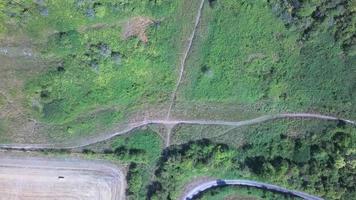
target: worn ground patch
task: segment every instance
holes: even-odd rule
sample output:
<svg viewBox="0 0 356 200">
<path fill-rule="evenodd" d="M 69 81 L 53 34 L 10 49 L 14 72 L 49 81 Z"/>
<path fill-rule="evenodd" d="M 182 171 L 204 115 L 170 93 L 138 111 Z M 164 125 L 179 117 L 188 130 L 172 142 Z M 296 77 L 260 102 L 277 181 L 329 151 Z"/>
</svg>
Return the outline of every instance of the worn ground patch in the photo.
<svg viewBox="0 0 356 200">
<path fill-rule="evenodd" d="M 123 38 L 126 39 L 127 39 L 133 36 L 137 36 L 142 42 L 146 43 L 148 42 L 148 38 L 146 34 L 145 33 L 146 29 L 152 24 L 155 22 L 149 18 L 145 17 L 134 17 L 126 22 L 123 26 Z"/>
</svg>

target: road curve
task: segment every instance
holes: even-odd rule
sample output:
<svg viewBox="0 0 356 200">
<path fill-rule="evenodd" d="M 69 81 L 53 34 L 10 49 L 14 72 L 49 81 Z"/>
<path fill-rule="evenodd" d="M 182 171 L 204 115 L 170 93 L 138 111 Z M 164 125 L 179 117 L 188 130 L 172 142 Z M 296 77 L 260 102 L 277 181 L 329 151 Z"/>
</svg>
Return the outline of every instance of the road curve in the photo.
<svg viewBox="0 0 356 200">
<path fill-rule="evenodd" d="M 265 190 L 276 192 L 280 193 L 287 194 L 298 197 L 308 200 L 323 200 L 322 198 L 305 193 L 293 190 L 289 190 L 285 188 L 270 184 L 255 181 L 247 180 L 224 180 L 216 179 L 218 180 L 208 181 L 203 183 L 193 188 L 188 192 L 181 197 L 181 200 L 190 200 L 194 199 L 197 195 L 209 189 L 216 187 L 231 185 L 232 186 L 245 186 L 259 188 Z"/>
<path fill-rule="evenodd" d="M 227 126 L 238 127 L 256 124 L 262 123 L 278 119 L 291 118 L 310 118 L 324 120 L 337 121 L 341 121 L 348 124 L 356 125 L 355 121 L 324 115 L 319 114 L 303 113 L 282 113 L 284 114 L 265 115 L 254 119 L 239 121 L 210 120 L 172 120 L 158 119 L 146 120 L 139 122 L 128 124 L 123 130 L 109 134 L 96 136 L 92 138 L 87 139 L 84 141 L 73 141 L 72 140 L 73 144 L 0 144 L 0 150 L 29 150 L 27 151 L 46 150 L 71 149 L 82 148 L 89 145 L 109 140 L 114 137 L 127 134 L 134 130 L 147 125 L 158 124 L 168 125 L 173 128 L 175 126 L 179 124 L 202 125 L 222 125 Z"/>
</svg>

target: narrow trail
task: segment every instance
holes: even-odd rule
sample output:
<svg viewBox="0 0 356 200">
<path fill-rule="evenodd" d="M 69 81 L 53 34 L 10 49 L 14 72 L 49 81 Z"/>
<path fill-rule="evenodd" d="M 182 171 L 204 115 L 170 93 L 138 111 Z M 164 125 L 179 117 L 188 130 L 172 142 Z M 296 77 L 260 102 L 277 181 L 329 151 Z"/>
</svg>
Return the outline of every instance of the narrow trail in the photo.
<svg viewBox="0 0 356 200">
<path fill-rule="evenodd" d="M 168 108 L 167 114 L 165 119 L 158 119 L 146 120 L 139 122 L 128 124 L 127 127 L 120 131 L 114 133 L 96 136 L 85 140 L 86 141 L 72 141 L 74 144 L 0 144 L 0 150 L 38 151 L 47 150 L 68 150 L 82 148 L 90 145 L 109 140 L 117 136 L 128 134 L 134 130 L 148 125 L 157 124 L 161 124 L 167 126 L 167 133 L 165 147 L 169 147 L 173 128 L 177 125 L 181 124 L 198 125 L 213 125 L 232 126 L 227 131 L 240 127 L 262 123 L 278 119 L 289 118 L 311 118 L 323 120 L 342 121 L 349 124 L 356 125 L 356 121 L 324 115 L 307 113 L 289 113 L 270 115 L 265 115 L 254 119 L 239 121 L 209 120 L 171 120 L 171 112 L 175 102 L 178 90 L 183 78 L 186 62 L 192 47 L 193 41 L 196 35 L 196 31 L 200 21 L 205 0 L 201 0 L 199 8 L 196 15 L 194 27 L 190 36 L 188 39 L 188 44 L 184 51 L 179 67 L 179 75 L 175 86 L 172 92 L 170 104 Z M 185 200 L 191 200 L 199 194 L 211 188 L 230 185 L 235 186 L 244 186 L 260 188 L 260 189 L 282 193 L 300 197 L 307 200 L 323 200 L 323 199 L 306 193 L 288 189 L 275 185 L 249 180 L 216 180 L 205 182 L 193 188 L 180 199 Z M 31 50 L 24 50 L 17 55 L 32 57 L 34 55 Z M 0 47 L 0 55 L 8 55 L 11 49 L 8 49 Z M 118 179 L 121 180 L 123 175 L 121 171 L 118 172 L 113 170 L 112 174 Z M 122 188 L 118 198 L 124 197 L 124 191 Z M 86 169 L 78 168 L 78 170 Z"/>
<path fill-rule="evenodd" d="M 81 148 L 97 143 L 109 140 L 114 137 L 121 135 L 129 134 L 132 131 L 141 127 L 154 124 L 161 124 L 171 128 L 171 129 L 179 124 L 202 125 L 218 125 L 229 126 L 237 128 L 238 127 L 245 126 L 262 123 L 269 121 L 280 119 L 297 118 L 308 118 L 324 120 L 336 121 L 340 121 L 356 126 L 356 121 L 349 120 L 326 115 L 306 113 L 284 113 L 282 114 L 266 115 L 253 119 L 241 121 L 234 121 L 212 120 L 175 120 L 159 119 L 145 120 L 140 122 L 128 124 L 127 127 L 120 131 L 113 133 L 105 135 L 96 136 L 85 140 L 86 141 L 73 141 L 72 140 L 73 144 L 0 144 L 0 150 L 22 150 L 26 151 L 57 150 L 64 149 L 68 149 L 66 150 Z"/>
<path fill-rule="evenodd" d="M 242 186 L 253 187 L 261 189 L 290 195 L 302 198 L 308 200 L 323 200 L 322 198 L 308 194 L 303 192 L 292 190 L 287 189 L 282 187 L 270 184 L 255 181 L 247 180 L 223 180 L 217 179 L 219 180 L 208 181 L 201 184 L 193 188 L 179 199 L 184 200 L 191 200 L 201 193 L 205 192 L 205 191 L 215 187 L 228 186 Z"/>
<path fill-rule="evenodd" d="M 186 61 L 192 46 L 193 41 L 196 34 L 196 30 L 200 21 L 202 11 L 205 0 L 201 0 L 200 6 L 197 14 L 195 20 L 194 28 L 191 35 L 188 40 L 189 42 L 187 48 L 186 48 L 181 61 L 180 65 L 180 69 L 179 76 L 174 89 L 172 93 L 171 102 L 169 106 L 167 114 L 166 119 L 170 119 L 171 111 L 175 101 L 178 89 L 182 80 L 184 72 L 185 66 Z"/>
<path fill-rule="evenodd" d="M 166 148 L 170 146 L 171 142 L 170 143 L 172 132 L 172 131 L 176 124 L 165 124 L 165 125 L 167 129 L 165 141 L 165 146 Z"/>
</svg>

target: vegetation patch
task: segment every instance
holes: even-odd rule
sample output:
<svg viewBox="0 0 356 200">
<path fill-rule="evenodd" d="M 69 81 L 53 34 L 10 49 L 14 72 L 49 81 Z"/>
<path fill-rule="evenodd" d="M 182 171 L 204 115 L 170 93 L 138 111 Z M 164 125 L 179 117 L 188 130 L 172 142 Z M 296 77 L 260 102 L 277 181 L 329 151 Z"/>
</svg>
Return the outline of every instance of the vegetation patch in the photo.
<svg viewBox="0 0 356 200">
<path fill-rule="evenodd" d="M 5 120 L 0 118 L 0 141 L 3 143 L 9 142 L 10 141 L 9 136 L 8 128 L 7 124 Z"/>
<path fill-rule="evenodd" d="M 348 127 L 342 124 L 329 124 L 325 126 L 311 126 L 297 137 L 289 136 L 286 132 L 278 133 L 268 130 L 247 136 L 245 144 L 238 148 L 219 143 L 215 143 L 205 139 L 177 146 L 173 146 L 163 152 L 156 171 L 156 181 L 151 184 L 147 196 L 153 199 L 175 199 L 179 196 L 182 189 L 193 177 L 205 176 L 230 179 L 239 178 L 257 180 L 271 183 L 292 189 L 303 191 L 329 199 L 348 199 L 353 197 L 355 188 L 352 183 L 352 175 L 354 168 L 354 149 L 355 131 L 354 127 Z"/>
<path fill-rule="evenodd" d="M 215 105 L 223 105 L 230 104 L 244 108 L 252 108 L 252 111 L 263 113 L 278 112 L 320 112 L 338 116 L 354 118 L 354 99 L 351 94 L 355 93 L 351 83 L 355 82 L 354 64 L 355 58 L 351 52 L 354 34 L 351 17 L 353 12 L 352 2 L 346 1 L 325 1 L 318 3 L 311 1 L 259 1 L 216 1 L 212 7 L 205 5 L 200 26 L 197 33 L 200 37 L 196 37 L 193 43 L 192 51 L 187 61 L 186 76 L 181 88 L 178 100 L 184 102 L 192 102 L 198 105 L 208 103 Z M 283 18 L 288 13 L 294 19 L 289 23 Z M 299 16 L 303 10 L 311 14 L 306 17 Z M 345 49 L 345 41 L 349 47 Z M 328 26 L 328 20 L 333 22 Z M 298 9 L 294 4 L 299 4 Z"/>
<path fill-rule="evenodd" d="M 4 97 L 0 92 L 0 109 L 4 106 L 6 105 L 6 97 Z"/>
<path fill-rule="evenodd" d="M 200 200 L 252 200 L 273 199 L 282 199 L 280 200 L 289 199 L 300 199 L 295 197 L 294 197 L 271 192 L 249 187 L 241 187 L 228 186 L 224 187 L 214 188 L 205 192 L 200 196 L 195 199 Z"/>
<path fill-rule="evenodd" d="M 129 168 L 127 176 L 128 188 L 127 193 L 129 198 L 136 199 L 145 199 L 146 189 L 147 186 L 152 179 L 151 174 L 153 173 L 155 164 L 159 157 L 163 144 L 158 134 L 148 129 L 146 130 L 136 131 L 133 135 L 121 137 L 113 141 L 112 145 L 113 151 L 117 158 L 121 160 L 125 160 L 129 162 Z"/>
<path fill-rule="evenodd" d="M 153 110 L 169 103 L 177 78 L 177 70 L 192 33 L 195 33 L 184 71 L 173 111 L 175 119 L 196 119 L 237 120 L 255 117 L 263 113 L 292 112 L 320 113 L 352 119 L 356 117 L 355 80 L 355 2 L 346 0 L 213 0 L 205 1 L 197 30 L 193 30 L 200 2 L 196 0 L 115 0 L 66 0 L 60 1 L 34 0 L 0 0 L 0 38 L 12 38 L 4 43 L 14 49 L 13 57 L 7 55 L 7 47 L 3 48 L 2 67 L 5 93 L 11 94 L 11 103 L 15 109 L 0 118 L 0 142 L 7 143 L 13 134 L 20 135 L 15 141 L 52 144 L 73 141 L 111 130 L 123 120 L 130 121 L 131 114 L 143 109 Z M 127 165 L 127 196 L 131 199 L 146 199 L 163 200 L 178 199 L 185 186 L 196 177 L 210 177 L 224 179 L 249 179 L 270 183 L 320 196 L 326 199 L 351 199 L 356 196 L 355 177 L 356 129 L 340 121 L 300 120 L 283 119 L 256 125 L 235 128 L 226 126 L 192 125 L 177 125 L 173 131 L 172 139 L 173 145 L 163 150 L 163 139 L 148 127 L 103 143 L 107 145 L 101 150 L 86 149 L 82 151 L 86 157 L 111 159 Z M 204 194 L 200 199 L 269 198 L 289 198 L 253 189 L 224 187 L 211 190 Z M 67 148 L 45 152 L 49 154 L 63 154 L 72 153 Z M 0 94 L 0 108 L 4 108 L 7 99 Z M 18 45 L 20 36 L 26 45 Z"/>
<path fill-rule="evenodd" d="M 92 1 L 73 0 L 63 1 L 22 1 L 5 1 L 0 3 L 0 25 L 7 27 L 5 34 L 20 33 L 27 36 L 39 53 L 39 57 L 48 63 L 48 68 L 34 77 L 24 76 L 25 88 L 15 88 L 20 93 L 24 93 L 24 102 L 18 102 L 25 106 L 31 115 L 49 128 L 42 128 L 38 132 L 53 130 L 52 138 L 71 138 L 81 136 L 86 132 L 90 135 L 98 127 L 106 126 L 106 130 L 111 128 L 123 118 L 143 107 L 159 105 L 168 101 L 176 79 L 175 74 L 175 69 L 179 60 L 179 55 L 185 44 L 181 38 L 187 38 L 193 26 L 191 14 L 184 13 L 195 13 L 196 7 L 195 2 L 181 1 L 113 1 L 98 0 Z M 91 120 L 91 112 L 111 107 L 117 110 L 119 117 L 114 117 L 110 124 L 93 124 L 101 121 Z M 88 115 L 86 121 L 82 120 L 84 115 Z"/>
<path fill-rule="evenodd" d="M 356 51 L 355 47 L 356 43 L 355 37 L 356 39 L 355 26 L 356 20 L 355 15 L 356 13 L 354 1 L 343 0 L 333 1 L 285 1 L 271 0 L 269 3 L 274 13 L 283 20 L 286 26 L 292 26 L 298 29 L 301 33 L 301 40 L 308 40 L 313 35 L 317 34 L 321 30 L 326 30 L 331 33 L 336 43 L 341 46 L 341 47 L 346 54 L 356 55 Z"/>
<path fill-rule="evenodd" d="M 97 134 L 99 132 L 105 132 L 110 130 L 113 125 L 114 125 L 124 117 L 121 112 L 115 109 L 101 109 L 78 117 L 75 120 L 66 122 L 60 125 L 53 125 L 48 127 L 41 130 L 41 133 L 48 136 L 53 142 L 65 142 L 69 138 L 76 139 L 85 138 L 91 135 Z"/>
</svg>

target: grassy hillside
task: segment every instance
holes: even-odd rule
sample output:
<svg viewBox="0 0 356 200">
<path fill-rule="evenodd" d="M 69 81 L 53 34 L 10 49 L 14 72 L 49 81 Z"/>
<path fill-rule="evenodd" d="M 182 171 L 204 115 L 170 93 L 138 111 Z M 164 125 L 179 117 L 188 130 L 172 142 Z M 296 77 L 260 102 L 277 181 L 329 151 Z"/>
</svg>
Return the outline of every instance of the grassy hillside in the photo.
<svg viewBox="0 0 356 200">
<path fill-rule="evenodd" d="M 42 1 L 23 0 L 19 1 L 2 1 L 0 9 L 0 24 L 5 27 L 1 36 L 5 42 L 11 36 L 28 38 L 32 49 L 37 50 L 36 58 L 47 63 L 47 67 L 36 75 L 29 74 L 23 78 L 23 85 L 13 88 L 23 94 L 25 102 L 20 102 L 24 107 L 24 112 L 41 123 L 40 128 L 34 128 L 40 132 L 51 132 L 49 139 L 80 137 L 84 135 L 109 129 L 116 123 L 128 118 L 133 113 L 142 108 L 164 107 L 169 97 L 176 79 L 176 67 L 179 61 L 179 53 L 183 51 L 189 34 L 191 33 L 198 2 L 182 1 L 107 1 L 103 0 L 91 1 L 74 0 L 58 1 Z M 15 68 L 4 73 L 18 73 Z"/>
<path fill-rule="evenodd" d="M 251 112 L 260 112 L 264 113 L 288 111 L 292 112 L 320 112 L 345 117 L 354 117 L 356 67 L 355 69 L 354 38 L 355 27 L 351 24 L 355 21 L 354 6 L 350 1 L 323 1 L 324 3 L 317 1 L 237 1 L 221 0 L 205 6 L 201 24 L 194 42 L 192 51 L 186 65 L 185 81 L 181 89 L 179 101 L 184 104 L 186 102 L 193 102 L 198 106 L 202 104 L 211 104 L 213 108 L 220 105 L 239 106 L 242 111 L 239 115 Z M 292 3 L 279 3 L 281 2 L 298 2 L 298 9 L 293 7 Z M 290 22 L 285 18 L 290 15 Z M 319 12 L 320 17 L 314 15 Z"/>
<path fill-rule="evenodd" d="M 268 114 L 287 112 L 300 112 L 317 113 L 356 120 L 356 51 L 355 46 L 356 0 L 205 0 L 197 30 L 193 29 L 201 0 L 0 0 L 0 143 L 6 143 L 77 144 L 96 135 L 120 130 L 128 123 L 149 119 L 165 119 L 168 106 L 173 103 L 172 118 L 205 120 L 211 119 L 236 121 Z M 84 157 L 110 159 L 127 166 L 127 196 L 131 199 L 145 199 L 162 200 L 177 199 L 190 182 L 204 178 L 249 179 L 270 183 L 320 196 L 326 199 L 352 199 L 355 195 L 355 176 L 356 128 L 341 121 L 331 121 L 312 119 L 281 119 L 258 124 L 236 128 L 227 126 L 183 124 L 175 126 L 170 135 L 166 133 L 171 124 L 154 127 L 160 135 L 153 131 L 150 125 L 104 142 L 87 147 L 83 151 Z M 201 199 L 268 198 L 284 198 L 271 193 L 266 193 L 254 190 L 222 188 L 221 192 L 213 190 L 200 197 Z M 177 95 L 171 103 L 172 93 L 177 82 L 183 55 L 187 48 L 191 34 L 195 34 L 184 68 L 182 80 L 179 84 Z M 45 153 L 67 155 L 72 150 L 53 150 Z M 171 145 L 164 149 L 165 142 Z"/>
</svg>

